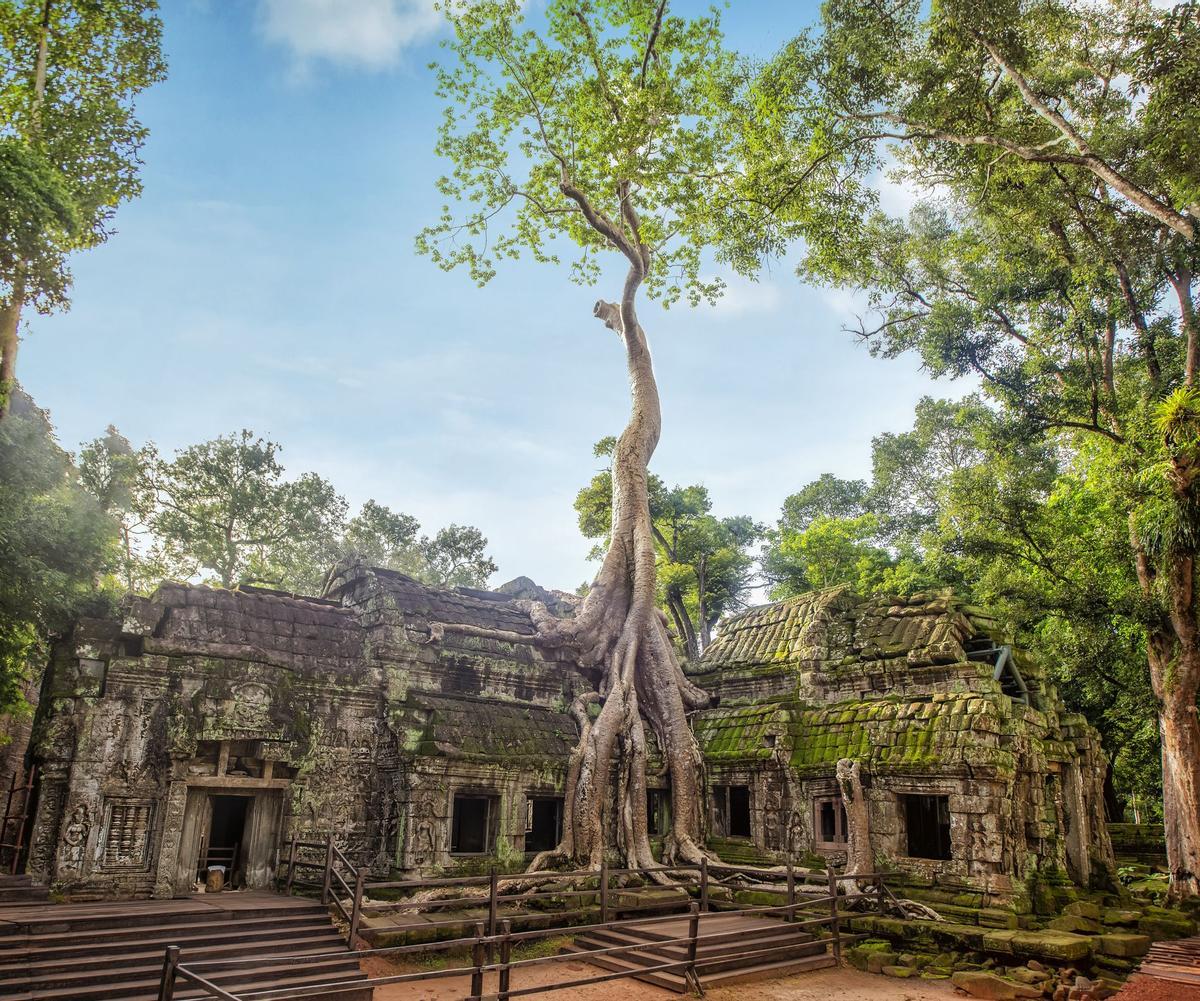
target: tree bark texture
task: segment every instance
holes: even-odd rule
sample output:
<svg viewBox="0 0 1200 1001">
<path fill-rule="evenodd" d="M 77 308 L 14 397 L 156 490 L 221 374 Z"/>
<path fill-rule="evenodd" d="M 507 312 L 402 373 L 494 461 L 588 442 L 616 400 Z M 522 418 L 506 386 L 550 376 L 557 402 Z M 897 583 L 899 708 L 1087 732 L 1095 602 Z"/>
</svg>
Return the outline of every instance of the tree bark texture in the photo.
<svg viewBox="0 0 1200 1001">
<path fill-rule="evenodd" d="M 861 764 L 851 759 L 841 759 L 837 762 L 835 772 L 841 793 L 847 821 L 847 849 L 846 872 L 859 874 L 872 873 L 874 869 L 870 838 L 869 805 L 865 796 L 861 775 Z"/>
</svg>

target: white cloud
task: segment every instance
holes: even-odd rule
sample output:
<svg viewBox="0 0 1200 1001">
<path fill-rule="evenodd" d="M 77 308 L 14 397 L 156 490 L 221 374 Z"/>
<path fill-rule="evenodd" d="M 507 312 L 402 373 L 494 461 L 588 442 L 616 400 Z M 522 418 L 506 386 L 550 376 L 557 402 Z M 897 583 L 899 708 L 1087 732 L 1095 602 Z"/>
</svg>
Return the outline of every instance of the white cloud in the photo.
<svg viewBox="0 0 1200 1001">
<path fill-rule="evenodd" d="M 342 65 L 378 70 L 393 66 L 404 49 L 433 35 L 442 23 L 442 15 L 435 7 L 434 0 L 310 0 L 261 0 L 260 27 L 267 40 L 290 48 L 301 70 L 316 61 L 325 60 Z"/>
</svg>

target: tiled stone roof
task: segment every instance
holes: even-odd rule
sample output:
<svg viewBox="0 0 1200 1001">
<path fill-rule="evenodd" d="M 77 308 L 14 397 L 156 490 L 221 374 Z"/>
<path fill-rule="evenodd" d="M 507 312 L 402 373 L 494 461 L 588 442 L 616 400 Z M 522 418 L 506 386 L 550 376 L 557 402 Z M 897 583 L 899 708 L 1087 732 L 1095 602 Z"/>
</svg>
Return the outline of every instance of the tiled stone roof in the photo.
<svg viewBox="0 0 1200 1001">
<path fill-rule="evenodd" d="M 362 635 L 353 612 L 329 601 L 251 588 L 227 589 L 169 582 L 163 584 L 148 598 L 132 595 L 127 601 L 121 628 L 124 635 L 141 637 L 146 651 L 174 655 L 201 655 L 255 661 L 293 667 L 329 667 L 347 671 L 362 662 Z"/>
<path fill-rule="evenodd" d="M 407 702 L 394 708 L 390 715 L 390 724 L 403 750 L 422 755 L 511 764 L 537 762 L 560 764 L 567 759 L 577 740 L 578 730 L 570 716 L 535 706 L 412 693 Z"/>
</svg>

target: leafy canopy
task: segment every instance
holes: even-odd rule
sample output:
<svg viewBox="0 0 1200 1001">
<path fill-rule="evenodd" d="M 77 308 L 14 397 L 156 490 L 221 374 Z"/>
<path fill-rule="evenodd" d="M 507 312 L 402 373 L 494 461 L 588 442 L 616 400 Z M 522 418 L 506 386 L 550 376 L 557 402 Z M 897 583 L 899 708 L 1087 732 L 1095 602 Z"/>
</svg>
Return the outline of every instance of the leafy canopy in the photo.
<svg viewBox="0 0 1200 1001">
<path fill-rule="evenodd" d="M 116 206 L 140 193 L 140 153 L 147 131 L 136 115 L 135 96 L 166 75 L 161 49 L 161 27 L 155 0 L 0 0 L 0 227 L 0 233 L 21 235 L 20 254 L 0 253 L 0 300 L 10 298 L 19 267 L 25 300 L 43 311 L 64 305 L 70 278 L 65 265 L 67 252 L 100 244 L 110 235 Z M 47 41 L 44 93 L 39 99 L 36 70 L 42 34 Z M 24 207 L 27 211 L 18 219 L 7 210 Z M 43 33 L 42 18 L 48 12 L 48 31 Z M 24 200 L 9 204 L 11 195 Z"/>
<path fill-rule="evenodd" d="M 573 280 L 590 285 L 599 276 L 598 254 L 625 242 L 645 252 L 647 293 L 669 305 L 684 296 L 693 303 L 720 294 L 721 281 L 702 274 L 702 251 L 710 247 L 738 272 L 753 273 L 763 248 L 755 219 L 759 207 L 738 197 L 739 158 L 735 95 L 740 85 L 738 64 L 724 47 L 717 13 L 689 20 L 669 14 L 665 0 L 549 0 L 543 30 L 529 30 L 520 0 L 447 0 L 446 9 L 456 35 L 450 45 L 456 60 L 436 67 L 438 94 L 447 102 L 436 150 L 453 165 L 438 190 L 466 214 L 446 204 L 439 222 L 421 233 L 417 247 L 446 269 L 464 265 L 481 285 L 493 277 L 499 261 L 527 254 L 537 261 L 558 263 L 564 247 L 570 247 Z"/>
</svg>

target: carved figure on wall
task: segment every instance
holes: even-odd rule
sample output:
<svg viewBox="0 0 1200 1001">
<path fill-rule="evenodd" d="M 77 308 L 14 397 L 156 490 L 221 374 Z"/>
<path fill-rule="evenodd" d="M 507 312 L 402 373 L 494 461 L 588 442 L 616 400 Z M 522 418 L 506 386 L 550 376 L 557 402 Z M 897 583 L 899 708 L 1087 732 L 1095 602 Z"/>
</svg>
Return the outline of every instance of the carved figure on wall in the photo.
<svg viewBox="0 0 1200 1001">
<path fill-rule="evenodd" d="M 73 811 L 64 829 L 63 836 L 64 849 L 62 855 L 64 868 L 76 870 L 81 869 L 86 845 L 91 828 L 91 820 L 89 811 L 86 805 L 81 803 Z"/>
<path fill-rule="evenodd" d="M 248 682 L 233 689 L 234 703 L 231 716 L 234 725 L 243 729 L 269 729 L 272 724 L 269 713 L 271 702 L 271 695 L 266 686 L 256 682 Z"/>
<path fill-rule="evenodd" d="M 435 860 L 437 828 L 437 818 L 432 800 L 424 799 L 413 802 L 413 853 L 411 864 L 415 866 L 431 865 Z"/>
</svg>

